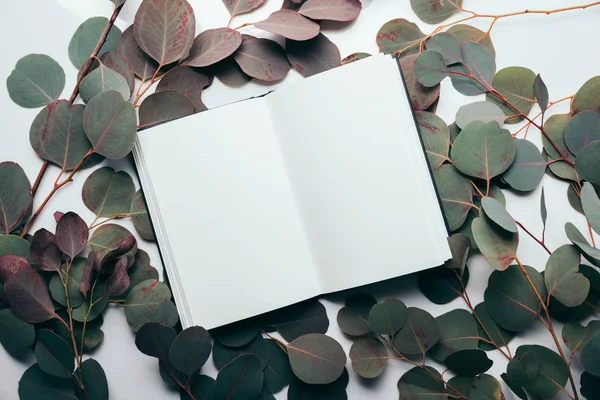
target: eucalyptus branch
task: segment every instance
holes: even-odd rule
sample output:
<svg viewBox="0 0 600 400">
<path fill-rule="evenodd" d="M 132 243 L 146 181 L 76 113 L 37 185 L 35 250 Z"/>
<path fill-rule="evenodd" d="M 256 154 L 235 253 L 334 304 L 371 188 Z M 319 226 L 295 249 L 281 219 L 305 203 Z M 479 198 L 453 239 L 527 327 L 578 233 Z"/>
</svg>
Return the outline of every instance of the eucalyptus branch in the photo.
<svg viewBox="0 0 600 400">
<path fill-rule="evenodd" d="M 70 278 L 70 269 L 72 265 L 73 260 L 69 259 L 66 264 L 66 272 L 64 277 L 60 270 L 58 271 L 61 282 L 65 291 L 65 297 L 67 306 L 67 310 L 69 317 L 69 331 L 71 338 L 73 346 L 76 362 L 78 367 L 80 369 L 82 360 L 78 353 L 74 331 L 72 313 L 73 315 L 73 309 L 71 305 L 68 287 L 68 283 Z"/>
<path fill-rule="evenodd" d="M 574 95 L 572 95 L 557 100 L 555 101 L 550 101 L 547 106 L 546 110 L 555 105 L 562 102 L 567 100 L 571 100 L 571 104 L 574 97 Z M 531 122 L 528 122 L 520 128 L 514 133 L 513 132 L 513 137 L 515 137 L 521 132 L 525 129 L 526 129 L 526 134 L 525 132 L 524 138 L 526 139 L 529 128 L 532 125 Z M 545 110 L 544 112 L 540 111 L 539 113 L 535 115 L 532 119 L 535 120 L 544 114 Z"/>
<path fill-rule="evenodd" d="M 545 244 L 543 239 L 541 240 L 539 239 L 528 230 L 525 228 L 521 222 L 515 220 L 516 225 L 518 226 L 526 233 L 535 241 L 543 247 L 546 252 L 550 255 L 552 254 L 552 253 Z"/>
<path fill-rule="evenodd" d="M 268 337 L 276 343 L 286 354 L 288 353 L 287 349 L 287 345 L 282 341 L 271 335 L 265 331 L 261 330 L 260 332 Z"/>
</svg>

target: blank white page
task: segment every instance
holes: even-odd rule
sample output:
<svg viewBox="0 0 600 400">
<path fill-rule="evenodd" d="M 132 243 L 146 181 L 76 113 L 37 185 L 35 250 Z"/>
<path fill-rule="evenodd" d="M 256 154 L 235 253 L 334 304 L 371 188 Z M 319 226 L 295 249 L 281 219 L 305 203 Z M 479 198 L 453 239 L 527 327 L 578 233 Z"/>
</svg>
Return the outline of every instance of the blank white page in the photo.
<svg viewBox="0 0 600 400">
<path fill-rule="evenodd" d="M 333 69 L 300 82 L 281 87 L 266 97 L 277 136 L 318 269 L 322 292 L 327 293 L 379 281 L 439 265 L 450 257 L 446 228 L 396 60 L 390 56 L 378 55 Z"/>
<path fill-rule="evenodd" d="M 171 257 L 166 257 L 165 262 L 176 264 L 168 267 L 170 281 L 179 280 L 172 289 L 182 291 L 175 297 L 181 299 L 179 307 L 188 307 L 184 325 L 200 324 L 208 329 L 216 327 L 294 303 L 320 294 L 318 279 L 277 143 L 263 97 L 233 104 L 181 119 L 140 132 L 138 148 L 143 154 L 145 169 L 154 193 L 152 219 L 161 218 L 167 246 Z"/>
</svg>

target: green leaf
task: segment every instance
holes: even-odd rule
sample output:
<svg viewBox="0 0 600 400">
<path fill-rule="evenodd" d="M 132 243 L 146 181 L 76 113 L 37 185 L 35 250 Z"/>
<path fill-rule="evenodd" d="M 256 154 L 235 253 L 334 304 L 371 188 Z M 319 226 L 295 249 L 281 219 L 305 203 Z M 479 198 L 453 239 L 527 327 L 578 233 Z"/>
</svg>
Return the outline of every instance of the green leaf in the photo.
<svg viewBox="0 0 600 400">
<path fill-rule="evenodd" d="M 78 322 L 91 321 L 100 316 L 108 304 L 109 297 L 104 295 L 105 289 L 105 282 L 98 282 L 94 289 L 93 296 L 88 293 L 88 298 L 84 301 L 82 305 L 74 309 L 72 315 L 74 320 Z"/>
<path fill-rule="evenodd" d="M 159 276 L 158 271 L 153 267 L 149 265 L 150 262 L 148 254 L 142 250 L 137 250 L 133 265 L 127 270 L 130 278 L 130 285 L 129 290 L 122 295 L 116 297 L 119 299 L 126 299 L 129 291 L 140 283 L 147 280 L 158 280 Z"/>
<path fill-rule="evenodd" d="M 76 400 L 74 386 L 72 379 L 59 378 L 47 374 L 41 370 L 38 364 L 34 364 L 26 370 L 19 381 L 18 392 L 20 400 Z"/>
<path fill-rule="evenodd" d="M 549 96 L 547 87 L 540 75 L 541 74 L 537 74 L 534 79 L 533 88 L 534 96 L 542 112 L 544 114 L 547 108 L 548 108 Z"/>
<path fill-rule="evenodd" d="M 218 375 L 216 381 L 216 391 L 217 397 L 223 399 L 238 400 L 253 399 L 259 395 L 262 390 L 264 375 L 263 370 L 258 359 L 251 354 L 242 355 L 235 359 L 221 370 Z"/>
<path fill-rule="evenodd" d="M 518 233 L 510 233 L 500 228 L 496 227 L 492 221 L 481 212 L 480 217 L 474 219 L 471 226 L 473 237 L 481 253 L 489 264 L 495 269 L 499 271 L 503 271 L 507 269 L 512 261 L 515 259 L 519 238 Z"/>
<path fill-rule="evenodd" d="M 572 243 L 579 248 L 586 259 L 596 266 L 600 266 L 600 250 L 596 248 L 591 246 L 587 241 L 581 232 L 571 223 L 567 222 L 565 225 L 565 231 L 567 236 Z"/>
<path fill-rule="evenodd" d="M 574 210 L 582 214 L 584 214 L 582 203 L 580 196 L 575 190 L 573 184 L 570 184 L 567 189 L 567 198 L 569 203 Z"/>
<path fill-rule="evenodd" d="M 512 382 L 509 379 L 507 374 L 502 372 L 501 377 L 506 384 L 513 393 L 522 400 L 528 400 L 528 397 L 522 387 L 516 385 Z"/>
<path fill-rule="evenodd" d="M 514 140 L 510 132 L 501 129 L 497 122 L 493 121 L 486 123 L 479 121 L 473 121 L 464 127 L 454 142 L 451 152 L 451 157 L 458 169 L 467 175 L 488 181 L 492 178 L 501 174 L 509 168 L 515 157 L 516 150 Z"/>
<path fill-rule="evenodd" d="M 436 317 L 436 320 L 440 330 L 440 338 L 436 345 L 430 349 L 429 354 L 433 359 L 441 363 L 450 355 L 458 351 L 468 349 L 476 349 L 478 345 L 479 339 L 477 324 L 475 319 L 471 313 L 463 309 L 456 309 Z"/>
<path fill-rule="evenodd" d="M 91 400 L 109 400 L 109 390 L 106 375 L 100 364 L 95 359 L 87 359 L 81 363 L 81 367 L 76 373 L 80 373 L 83 385 L 85 386 L 85 398 Z"/>
<path fill-rule="evenodd" d="M 439 84 L 448 74 L 446 64 L 442 55 L 438 52 L 434 50 L 426 50 L 417 56 L 415 60 L 415 74 L 419 82 L 426 87 L 433 87 Z"/>
<path fill-rule="evenodd" d="M 595 232 L 600 234 L 600 200 L 594 187 L 589 182 L 585 182 L 583 186 L 581 192 L 581 201 L 583 209 L 588 220 Z"/>
<path fill-rule="evenodd" d="M 573 100 L 572 107 L 573 114 L 577 114 L 586 110 L 590 110 L 600 112 L 600 96 L 598 96 L 600 89 L 600 76 L 596 76 L 586 81 L 576 94 Z"/>
<path fill-rule="evenodd" d="M 425 44 L 426 50 L 434 50 L 438 52 L 442 55 L 446 65 L 454 64 L 462 61 L 461 48 L 457 37 L 451 33 L 445 32 L 440 32 L 428 39 Z"/>
<path fill-rule="evenodd" d="M 465 288 L 469 280 L 469 269 L 465 266 L 461 276 L 461 270 L 450 268 L 444 265 L 442 266 L 421 271 L 418 274 L 418 286 L 420 291 L 432 302 L 436 304 L 447 304 L 460 296 L 464 291 L 463 284 Z"/>
<path fill-rule="evenodd" d="M 438 191 L 442 206 L 450 231 L 454 231 L 462 226 L 466 219 L 469 212 L 473 206 L 472 199 L 472 189 L 468 180 L 460 174 L 454 166 L 450 165 L 443 165 L 433 172 L 434 180 Z"/>
<path fill-rule="evenodd" d="M 556 114 L 549 117 L 544 124 L 544 130 L 561 152 L 571 161 L 575 161 L 575 156 L 571 154 L 566 145 L 564 140 L 566 127 L 571 118 L 570 114 Z M 563 179 L 577 181 L 579 180 L 576 174 L 575 169 L 571 164 L 563 161 L 550 163 L 548 166 L 552 173 Z M 542 136 L 543 147 L 549 158 L 554 159 L 562 158 L 560 154 L 546 137 Z"/>
<path fill-rule="evenodd" d="M 100 94 L 110 91 L 118 92 L 124 101 L 128 101 L 132 94 L 128 83 L 126 79 L 116 71 L 100 63 L 100 66 L 91 72 L 81 81 L 80 88 L 80 95 L 82 99 L 87 105 L 92 99 Z"/>
<path fill-rule="evenodd" d="M 264 340 L 267 351 L 267 364 L 264 370 L 264 381 L 263 390 L 269 393 L 277 393 L 290 384 L 294 375 L 293 374 L 287 354 L 281 349 L 279 344 L 275 341 L 270 339 Z"/>
<path fill-rule="evenodd" d="M 133 195 L 130 207 L 130 215 L 136 231 L 142 239 L 153 241 L 155 240 L 154 232 L 148 213 L 143 193 L 141 189 Z"/>
<path fill-rule="evenodd" d="M 369 315 L 372 308 L 377 302 L 372 296 L 364 294 L 357 294 L 346 299 L 345 307 L 339 310 L 337 317 L 338 324 L 343 332 L 351 336 L 361 336 L 371 332 L 371 328 L 369 324 Z"/>
<path fill-rule="evenodd" d="M 169 89 L 168 91 L 156 92 L 146 98 L 140 106 L 139 112 L 140 124 L 139 128 L 146 128 L 150 126 L 156 125 L 189 115 L 194 113 L 194 105 L 188 97 L 183 94 Z"/>
<path fill-rule="evenodd" d="M 143 354 L 163 360 L 168 360 L 170 348 L 177 335 L 173 328 L 156 322 L 151 322 L 142 325 L 136 334 L 135 342 L 136 346 Z"/>
<path fill-rule="evenodd" d="M 47 329 L 41 329 L 38 333 L 38 339 L 35 348 L 35 354 L 39 367 L 46 373 L 57 377 L 70 378 L 75 365 L 73 348 L 68 343 L 55 333 Z"/>
<path fill-rule="evenodd" d="M 176 91 L 186 96 L 194 106 L 194 111 L 195 113 L 207 110 L 207 109 L 202 100 L 202 93 L 205 88 L 209 86 L 211 81 L 209 77 L 193 68 L 185 66 L 180 66 L 169 71 L 160 81 L 156 89 L 157 92 L 172 90 Z"/>
<path fill-rule="evenodd" d="M 450 67 L 450 73 L 451 81 L 455 89 L 462 94 L 470 96 L 482 94 L 492 87 L 492 83 L 496 69 L 494 55 L 487 47 L 482 44 L 474 42 L 466 42 L 461 44 L 461 54 L 463 62 Z M 461 74 L 473 75 L 467 76 Z"/>
<path fill-rule="evenodd" d="M 3 293 L 3 300 L 7 301 L 15 315 L 26 322 L 33 323 L 39 323 L 44 322 L 55 317 L 55 309 L 49 294 L 46 282 L 33 268 L 28 267 L 20 270 L 10 278 L 10 280 L 4 284 Z"/>
<path fill-rule="evenodd" d="M 478 323 L 477 323 L 479 335 L 483 339 L 494 342 L 496 344 L 501 347 L 507 347 L 508 343 L 515 337 L 515 333 L 504 329 L 496 323 L 489 313 L 486 303 L 482 302 L 475 307 L 475 313 L 478 318 Z M 495 346 L 480 339 L 478 347 L 485 351 L 496 350 Z"/>
<path fill-rule="evenodd" d="M 63 264 L 61 268 L 61 275 L 53 275 L 49 284 L 49 289 L 53 299 L 64 307 L 67 307 L 67 302 L 65 290 L 61 279 L 67 279 L 67 289 L 69 296 L 69 303 L 72 308 L 76 308 L 82 304 L 84 300 L 84 296 L 80 293 L 80 284 L 82 280 L 87 259 L 80 257 L 75 257 L 69 269 L 68 278 L 67 277 L 67 265 Z"/>
<path fill-rule="evenodd" d="M 410 1 L 412 9 L 419 18 L 424 22 L 430 24 L 437 24 L 444 21 L 454 14 L 459 11 L 462 6 L 462 0 L 452 1 L 424 0 L 412 0 Z"/>
<path fill-rule="evenodd" d="M 103 224 L 94 231 L 88 241 L 91 251 L 96 252 L 96 256 L 98 260 L 103 260 L 113 252 L 116 251 L 122 251 L 121 247 L 129 243 L 136 238 L 125 228 L 119 225 L 113 224 Z M 130 251 L 126 252 L 125 254 L 132 262 L 137 252 L 137 246 L 134 244 Z M 120 253 L 119 256 L 124 254 Z"/>
<path fill-rule="evenodd" d="M 550 298 L 549 310 L 551 317 L 560 322 L 577 321 L 581 320 L 594 313 L 597 304 L 600 304 L 600 273 L 598 273 L 596 269 L 588 265 L 580 264 L 579 267 L 579 272 L 585 276 L 590 281 L 590 289 L 587 297 L 581 305 L 576 307 L 567 307 L 565 306 L 553 297 Z"/>
<path fill-rule="evenodd" d="M 216 391 L 216 383 L 215 379 L 209 376 L 205 375 L 199 375 L 193 379 L 190 390 L 192 394 L 194 399 L 199 400 L 217 400 Z M 182 388 L 180 391 L 181 400 L 193 400 Z"/>
<path fill-rule="evenodd" d="M 527 391 L 537 397 L 544 399 L 552 398 L 560 389 L 564 387 L 568 379 L 569 369 L 561 357 L 555 352 L 545 347 L 537 345 L 521 345 L 517 350 L 514 359 L 524 361 L 534 353 L 540 361 L 541 369 L 536 378 L 532 380 L 524 379 L 525 383 L 523 386 Z M 512 376 L 509 375 L 512 381 Z"/>
<path fill-rule="evenodd" d="M 517 233 L 517 227 L 515 221 L 502 204 L 492 197 L 483 197 L 481 200 L 482 209 L 488 219 L 495 223 L 499 227 L 503 229 L 509 233 Z"/>
<path fill-rule="evenodd" d="M 534 91 L 534 84 L 535 76 L 534 72 L 527 68 L 514 66 L 505 68 L 497 72 L 493 79 L 492 85 L 494 89 L 502 95 L 524 115 L 528 115 L 532 107 L 536 102 Z M 516 113 L 515 109 L 511 107 L 505 102 L 488 92 L 486 99 L 499 105 L 504 112 L 506 116 L 514 116 Z M 516 123 L 523 120 L 523 116 L 516 116 L 507 119 L 505 123 Z"/>
<path fill-rule="evenodd" d="M 100 62 L 106 67 L 116 72 L 121 75 L 125 79 L 128 84 L 129 88 L 131 94 L 133 94 L 135 87 L 135 75 L 132 67 L 125 58 L 125 56 L 120 54 L 116 51 L 112 51 L 104 54 L 100 57 Z M 98 62 L 93 62 L 92 69 L 98 68 Z"/>
<path fill-rule="evenodd" d="M 525 139 L 515 139 L 515 144 L 516 152 L 513 164 L 507 169 L 503 175 L 503 179 L 514 189 L 520 191 L 531 191 L 535 189 L 541 181 L 546 169 L 547 163 L 542 156 L 536 145 Z"/>
<path fill-rule="evenodd" d="M 17 235 L 0 234 L 0 256 L 7 255 L 14 255 L 23 257 L 28 258 L 30 255 L 29 243 L 24 239 Z M 2 164 L 0 164 L 0 172 L 2 167 Z"/>
<path fill-rule="evenodd" d="M 407 307 L 401 300 L 394 298 L 389 298 L 372 306 L 369 314 L 368 321 L 369 326 L 375 333 L 384 335 L 393 336 L 397 331 L 403 327 L 407 320 Z"/>
<path fill-rule="evenodd" d="M 426 311 L 418 308 L 410 307 L 407 311 L 408 319 L 406 323 L 393 337 L 393 344 L 396 350 L 405 355 L 423 355 L 439 341 L 441 337 L 440 328 L 435 318 Z"/>
<path fill-rule="evenodd" d="M 328 384 L 333 382 L 340 377 L 343 372 L 346 361 L 346 355 L 342 347 L 337 341 L 326 335 L 313 333 L 302 336 L 287 345 L 288 356 L 292 370 L 299 379 L 309 384 Z"/>
<path fill-rule="evenodd" d="M 399 380 L 397 385 L 400 395 L 400 399 L 405 400 L 413 399 L 416 400 L 447 400 L 448 398 L 445 386 L 441 379 L 441 375 L 435 368 L 426 366 L 425 368 L 415 367 L 406 372 Z"/>
<path fill-rule="evenodd" d="M 596 376 L 600 376 L 600 365 L 599 361 L 600 357 L 600 340 L 597 335 L 594 335 L 583 348 L 581 352 L 581 360 L 584 367 L 586 371 L 592 375 Z"/>
<path fill-rule="evenodd" d="M 177 309 L 175 305 L 172 301 L 168 300 L 163 300 L 158 306 L 153 314 L 150 322 L 158 322 L 168 326 L 175 327 L 175 326 L 179 320 Z"/>
<path fill-rule="evenodd" d="M 501 386 L 497 379 L 490 375 L 486 374 L 482 374 L 478 376 L 454 376 L 447 384 L 455 389 L 461 388 L 461 394 L 471 400 L 504 400 L 504 397 Z"/>
<path fill-rule="evenodd" d="M 78 27 L 70 41 L 68 51 L 70 60 L 78 70 L 83 66 L 92 54 L 99 41 L 101 36 L 109 22 L 107 18 L 103 17 L 94 17 L 85 21 Z M 117 26 L 112 26 L 104 44 L 97 55 L 100 56 L 107 52 L 116 50 L 117 42 L 121 34 L 121 30 Z"/>
<path fill-rule="evenodd" d="M 52 103 L 58 99 L 64 88 L 65 84 L 65 74 L 63 69 L 55 60 L 48 56 L 43 54 L 30 54 L 17 61 L 15 68 L 8 78 L 6 83 L 9 96 L 14 102 L 22 107 L 29 108 L 37 108 Z"/>
<path fill-rule="evenodd" d="M 405 55 L 413 54 L 419 51 L 418 45 L 425 35 L 416 24 L 410 22 L 403 18 L 399 18 L 388 21 L 384 24 L 377 33 L 376 40 L 380 52 L 386 54 L 390 54 L 400 50 L 406 49 L 400 54 Z"/>
<path fill-rule="evenodd" d="M 586 147 L 591 143 L 600 141 L 600 114 L 592 111 L 583 111 L 572 118 L 568 123 L 565 130 L 564 138 L 566 145 L 572 154 L 576 156 Z"/>
<path fill-rule="evenodd" d="M 97 217 L 113 218 L 122 214 L 128 214 L 135 190 L 135 186 L 131 177 L 127 172 L 123 171 L 116 172 L 112 167 L 104 167 L 96 170 L 87 178 L 83 185 L 82 192 L 82 198 L 84 203 L 88 209 L 95 213 Z"/>
<path fill-rule="evenodd" d="M 186 375 L 190 375 L 199 370 L 206 362 L 210 354 L 212 348 L 212 344 L 208 333 L 203 327 L 195 326 L 186 329 L 179 333 L 173 342 L 169 351 L 169 359 L 174 366 Z"/>
<path fill-rule="evenodd" d="M 9 308 L 0 310 L 0 342 L 8 353 L 14 357 L 22 357 L 33 344 L 35 340 L 35 330 L 33 325 L 19 319 Z"/>
<path fill-rule="evenodd" d="M 572 245 L 563 245 L 554 251 L 550 256 L 546 265 L 544 278 L 549 294 L 553 296 L 563 304 L 568 307 L 574 307 L 583 303 L 588 295 L 590 287 L 590 282 L 583 274 L 579 273 L 580 254 L 576 247 Z"/>
<path fill-rule="evenodd" d="M 600 393 L 600 378 L 597 377 L 587 372 L 582 372 L 580 379 L 580 392 L 583 397 L 589 400 L 593 400 L 597 398 L 598 393 Z"/>
<path fill-rule="evenodd" d="M 571 321 L 564 325 L 562 331 L 562 338 L 564 343 L 571 351 L 573 353 L 580 351 L 588 344 L 591 339 L 600 333 L 600 321 L 596 320 L 591 320 L 585 328 L 577 322 Z"/>
<path fill-rule="evenodd" d="M 504 271 L 494 271 L 490 276 L 487 288 L 484 293 L 485 304 L 490 315 L 500 327 L 515 332 L 521 331 L 537 318 L 541 310 L 542 306 L 518 265 L 512 265 Z M 544 279 L 540 273 L 532 267 L 524 265 L 525 270 L 534 284 L 542 299 L 547 298 L 547 291 L 544 284 Z"/>
<path fill-rule="evenodd" d="M 459 350 L 451 354 L 446 358 L 445 362 L 448 368 L 460 376 L 474 376 L 486 372 L 493 365 L 493 361 L 489 359 L 486 352 L 480 349 L 466 349 L 462 350 Z"/>
<path fill-rule="evenodd" d="M 357 374 L 364 378 L 374 378 L 380 376 L 386 368 L 389 356 L 383 343 L 378 339 L 371 337 L 367 337 L 365 338 L 361 338 L 352 344 L 349 355 L 352 362 L 352 367 Z"/>
<path fill-rule="evenodd" d="M 211 335 L 215 340 L 225 346 L 235 348 L 244 346 L 256 337 L 259 332 L 259 328 L 256 323 L 250 322 L 242 321 L 212 330 Z"/>
<path fill-rule="evenodd" d="M 99 316 L 86 324 L 85 336 L 83 333 L 83 324 L 76 321 L 73 324 L 73 329 L 77 347 L 79 350 L 82 346 L 81 340 L 83 335 L 83 349 L 85 352 L 89 352 L 102 343 L 105 335 L 101 329 L 103 322 L 102 316 Z M 57 334 L 71 346 L 72 340 L 71 334 L 69 331 L 58 319 L 49 320 L 50 329 Z M 65 321 L 69 319 L 68 313 L 64 309 L 57 314 Z"/>
<path fill-rule="evenodd" d="M 371 54 L 363 52 L 358 52 L 350 55 L 341 60 L 340 65 L 345 65 L 371 56 Z"/>
<path fill-rule="evenodd" d="M 579 154 L 575 162 L 575 168 L 580 178 L 594 184 L 600 185 L 600 142 L 594 142 L 585 147 Z"/>
<path fill-rule="evenodd" d="M 484 32 L 470 25 L 461 24 L 457 24 L 450 27 L 446 32 L 455 35 L 458 39 L 460 46 L 466 42 L 475 42 L 479 43 L 483 45 L 495 56 L 495 50 L 490 37 L 489 32 Z"/>
<path fill-rule="evenodd" d="M 227 347 L 222 345 L 218 342 L 215 343 L 212 353 L 213 362 L 218 370 L 222 369 L 226 365 L 233 360 L 243 354 L 250 354 L 256 357 L 260 362 L 263 369 L 267 366 L 267 351 L 265 339 L 259 333 L 247 344 L 240 347 Z"/>
<path fill-rule="evenodd" d="M 417 112 L 416 115 L 419 131 L 425 148 L 430 166 L 435 169 L 441 166 L 448 159 L 448 155 L 450 144 L 450 134 L 447 124 L 438 116 L 429 112 Z"/>
<path fill-rule="evenodd" d="M 287 341 L 291 341 L 307 333 L 326 333 L 329 326 L 329 320 L 324 306 L 318 300 L 309 300 L 266 314 L 265 318 L 264 325 L 274 327 Z"/>
<path fill-rule="evenodd" d="M 255 400 L 275 400 L 275 398 L 272 394 L 262 391 L 259 395 Z"/>
<path fill-rule="evenodd" d="M 185 0 L 175 2 L 166 0 L 143 1 L 136 13 L 133 26 L 135 39 L 141 49 L 161 65 L 165 65 L 179 60 L 187 56 L 194 40 L 196 22 L 192 6 Z"/>
<path fill-rule="evenodd" d="M 471 121 L 480 121 L 485 122 L 496 121 L 501 127 L 504 123 L 506 117 L 501 109 L 494 103 L 487 101 L 477 101 L 460 107 L 456 115 L 456 123 L 458 127 L 462 129 L 468 125 Z"/>
<path fill-rule="evenodd" d="M 31 186 L 27 177 L 21 166 L 12 162 L 2 162 L 0 165 L 0 202 L 2 206 L 0 213 L 0 233 L 7 235 L 20 226 L 28 219 L 31 213 L 33 202 L 33 197 L 31 194 Z M 0 248 L 3 246 L 0 240 Z M 26 254 L 29 255 L 29 250 Z"/>
<path fill-rule="evenodd" d="M 433 104 L 434 104 L 439 97 L 440 91 L 440 87 L 439 85 L 429 88 L 422 85 L 418 80 L 415 73 L 415 61 L 418 55 L 412 55 L 405 57 L 400 60 L 400 66 L 409 95 L 411 103 L 411 105 L 415 111 L 425 111 Z"/>
<path fill-rule="evenodd" d="M 167 285 L 157 280 L 150 279 L 142 282 L 133 288 L 129 294 L 124 304 L 125 314 L 129 325 L 135 333 L 149 320 L 162 301 L 171 299 L 171 293 Z"/>
<path fill-rule="evenodd" d="M 288 400 L 347 400 L 348 398 L 346 390 L 349 380 L 349 375 L 345 367 L 342 376 L 332 383 L 324 385 L 313 385 L 305 383 L 299 379 L 294 377 L 288 389 Z"/>
</svg>

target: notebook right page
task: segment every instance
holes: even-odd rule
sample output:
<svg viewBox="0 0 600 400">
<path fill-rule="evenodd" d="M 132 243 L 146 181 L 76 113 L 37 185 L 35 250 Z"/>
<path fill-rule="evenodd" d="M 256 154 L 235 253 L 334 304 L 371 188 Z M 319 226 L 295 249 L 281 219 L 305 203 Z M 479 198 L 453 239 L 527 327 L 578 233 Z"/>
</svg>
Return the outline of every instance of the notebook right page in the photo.
<svg viewBox="0 0 600 400">
<path fill-rule="evenodd" d="M 341 290 L 403 275 L 442 264 L 451 255 L 447 243 L 447 233 L 431 177 L 396 60 L 390 56 L 378 55 L 330 70 L 301 82 L 281 87 L 266 97 L 286 168 L 319 272 L 319 280 L 324 293 Z"/>
</svg>

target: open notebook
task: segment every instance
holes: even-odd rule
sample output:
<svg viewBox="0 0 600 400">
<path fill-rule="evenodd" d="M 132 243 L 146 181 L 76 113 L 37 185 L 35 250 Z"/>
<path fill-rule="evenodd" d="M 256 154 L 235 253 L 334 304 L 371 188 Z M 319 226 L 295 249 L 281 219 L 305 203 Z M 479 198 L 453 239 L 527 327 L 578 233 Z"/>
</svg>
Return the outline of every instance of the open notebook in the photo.
<svg viewBox="0 0 600 400">
<path fill-rule="evenodd" d="M 184 327 L 198 325 L 211 329 L 320 295 L 384 280 L 442 264 L 451 257 L 447 241 L 447 231 L 397 61 L 391 56 L 380 55 L 364 59 L 279 88 L 265 96 L 246 100 L 193 115 L 140 132 L 133 152 L 161 252 Z"/>
</svg>

